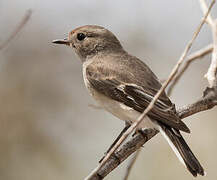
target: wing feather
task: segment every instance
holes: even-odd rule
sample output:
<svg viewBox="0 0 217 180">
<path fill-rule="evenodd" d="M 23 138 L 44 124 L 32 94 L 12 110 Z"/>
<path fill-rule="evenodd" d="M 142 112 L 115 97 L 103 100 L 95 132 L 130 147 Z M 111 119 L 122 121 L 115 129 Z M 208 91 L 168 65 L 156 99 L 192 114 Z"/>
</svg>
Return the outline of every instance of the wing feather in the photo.
<svg viewBox="0 0 217 180">
<path fill-rule="evenodd" d="M 98 74 L 98 76 L 96 71 L 94 74 L 92 70 L 91 72 L 91 76 L 89 72 L 88 74 L 88 68 L 87 71 L 87 78 L 91 86 L 100 93 L 115 100 L 124 104 L 132 108 L 137 111 L 142 113 L 147 107 L 152 100 L 154 95 L 142 87 L 135 84 L 126 83 L 118 80 L 117 78 L 111 77 L 102 77 L 102 74 Z M 152 109 L 148 114 L 149 117 L 154 120 L 159 121 L 176 129 L 181 130 L 186 132 L 190 132 L 189 128 L 184 124 L 176 114 L 175 107 L 170 101 L 169 99 L 164 97 L 165 95 L 160 98 L 159 98 Z"/>
</svg>

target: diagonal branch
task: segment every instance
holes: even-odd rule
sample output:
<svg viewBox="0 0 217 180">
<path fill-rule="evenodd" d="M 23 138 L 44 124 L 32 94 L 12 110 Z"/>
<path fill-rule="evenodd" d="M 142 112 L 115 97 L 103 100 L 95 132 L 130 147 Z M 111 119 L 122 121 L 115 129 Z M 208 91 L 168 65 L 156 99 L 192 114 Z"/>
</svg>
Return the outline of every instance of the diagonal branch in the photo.
<svg viewBox="0 0 217 180">
<path fill-rule="evenodd" d="M 182 119 L 197 113 L 203 111 L 205 111 L 212 108 L 217 105 L 217 86 L 213 87 L 215 88 L 207 88 L 204 92 L 203 98 L 200 99 L 194 103 L 183 107 L 179 109 L 178 110 L 177 112 L 180 118 Z"/>
<path fill-rule="evenodd" d="M 172 80 L 178 71 L 193 43 L 200 31 L 205 22 L 208 15 L 215 2 L 215 0 L 213 0 L 210 5 L 207 12 L 204 16 L 202 20 L 194 33 L 192 38 L 189 42 L 184 50 L 184 51 L 179 60 L 173 69 L 168 78 L 163 84 L 162 86 L 151 102 L 141 115 L 139 117 L 136 122 L 132 124 L 130 128 L 125 132 L 119 140 L 105 157 L 101 163 L 84 179 L 87 180 L 91 180 L 98 172 L 101 168 L 108 160 L 112 155 L 120 146 L 123 142 L 136 128 L 142 121 L 146 115 L 153 107 L 155 103 L 161 94 Z"/>
<path fill-rule="evenodd" d="M 212 32 L 213 38 L 213 50 L 211 62 L 210 66 L 208 70 L 208 71 L 205 76 L 208 80 L 210 88 L 211 87 L 212 87 L 216 85 L 217 85 L 216 75 L 217 71 L 217 18 L 214 22 L 213 20 Z"/>
<path fill-rule="evenodd" d="M 211 62 L 210 66 L 207 73 L 206 73 L 204 77 L 207 78 L 209 85 L 209 87 L 212 87 L 217 85 L 216 72 L 217 74 L 217 19 L 213 20 L 214 19 L 210 16 L 212 15 L 208 15 L 207 19 L 207 23 L 208 23 L 212 31 L 213 41 L 213 50 Z M 201 8 L 204 14 L 208 11 L 208 8 L 206 3 L 205 0 L 200 0 L 200 2 Z"/>
<path fill-rule="evenodd" d="M 30 18 L 32 13 L 32 10 L 28 9 L 30 10 L 27 10 L 24 16 L 21 21 L 14 30 L 8 38 L 1 44 L 0 45 L 0 50 L 1 50 L 7 46 L 11 41 L 21 30 L 23 28 Z"/>
<path fill-rule="evenodd" d="M 167 92 L 168 96 L 170 96 L 173 88 L 174 88 L 174 87 L 179 81 L 181 77 L 190 65 L 191 63 L 200 58 L 201 58 L 206 55 L 212 52 L 213 50 L 213 46 L 214 45 L 210 44 L 204 48 L 201 49 L 193 53 L 186 58 L 186 61 L 183 67 L 182 68 L 177 74 L 169 87 Z"/>
<path fill-rule="evenodd" d="M 207 4 L 206 4 L 205 0 L 198 0 L 200 1 L 200 5 L 204 15 L 205 14 L 206 14 L 208 10 Z M 206 21 L 211 27 L 213 24 L 213 18 L 212 18 L 210 13 L 207 17 Z"/>
<path fill-rule="evenodd" d="M 145 136 L 139 134 L 134 137 L 124 144 L 118 151 L 113 154 L 103 166 L 99 169 L 98 173 L 93 176 L 92 176 L 91 180 L 101 180 L 105 177 L 113 170 L 117 167 L 126 159 L 132 154 L 140 148 L 153 137 L 157 134 L 158 134 L 158 130 L 149 129 L 147 129 L 143 131 Z M 217 106 L 217 87 L 213 88 L 207 88 L 204 92 L 204 97 L 200 99 L 194 103 L 183 107 L 177 110 L 177 113 L 181 119 L 188 117 L 192 115 L 203 111 L 208 110 L 216 106 Z"/>
</svg>

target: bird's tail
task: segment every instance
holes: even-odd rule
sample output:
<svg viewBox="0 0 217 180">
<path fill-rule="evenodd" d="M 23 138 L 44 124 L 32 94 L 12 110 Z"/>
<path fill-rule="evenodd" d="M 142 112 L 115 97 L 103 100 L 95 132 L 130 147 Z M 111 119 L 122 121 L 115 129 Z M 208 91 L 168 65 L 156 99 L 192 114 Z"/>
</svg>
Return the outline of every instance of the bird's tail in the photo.
<svg viewBox="0 0 217 180">
<path fill-rule="evenodd" d="M 166 139 L 173 150 L 181 162 L 191 173 L 191 174 L 196 177 L 198 173 L 199 174 L 203 176 L 205 174 L 204 171 L 203 167 L 202 167 L 197 159 L 194 155 L 189 147 L 178 130 L 162 125 L 160 125 L 160 131 Z"/>
</svg>

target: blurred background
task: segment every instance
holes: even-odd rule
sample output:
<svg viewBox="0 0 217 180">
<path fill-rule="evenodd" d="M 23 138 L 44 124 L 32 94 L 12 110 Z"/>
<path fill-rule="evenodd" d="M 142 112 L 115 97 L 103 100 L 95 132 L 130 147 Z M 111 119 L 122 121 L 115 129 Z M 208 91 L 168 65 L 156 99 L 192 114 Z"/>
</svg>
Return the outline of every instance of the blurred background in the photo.
<svg viewBox="0 0 217 180">
<path fill-rule="evenodd" d="M 186 44 L 190 39 L 202 16 L 198 0 L 173 0 L 156 1 L 146 0 L 142 1 L 122 0 L 118 1 L 82 0 L 45 0 L 0 0 L 0 44 L 4 42 L 13 31 L 24 15 L 27 9 L 32 9 L 33 13 L 30 19 L 18 35 L 11 41 L 9 45 L 0 51 L 0 180 L 7 180 L 73 180 L 82 179 L 95 168 L 105 151 L 123 127 L 124 123 L 103 110 L 98 110 L 90 107 L 91 104 L 95 104 L 85 89 L 82 77 L 81 63 L 70 48 L 50 43 L 53 39 L 64 38 L 70 30 L 82 25 L 91 24 L 101 25 L 109 29 L 117 35 L 127 51 L 138 57 L 147 63 L 161 80 L 167 78 L 172 68 L 180 56 Z M 164 139 L 158 135 L 145 145 L 132 171 L 130 178 L 135 180 L 148 179 L 154 180 L 163 179 L 189 180 L 194 179 L 178 160 Z M 192 131 L 191 135 L 185 134 L 185 138 L 207 172 L 207 176 L 198 179 L 210 180 L 217 179 L 216 169 L 217 165 L 217 139 L 216 122 L 217 108 L 198 114 L 184 120 Z M 178 107 L 191 103 L 201 97 L 207 83 L 203 77 L 206 72 L 210 62 L 210 56 L 206 56 L 192 65 L 175 88 L 171 97 Z M 196 50 L 209 44 L 212 40 L 210 29 L 205 24 L 192 49 Z M 106 179 L 119 180 L 123 177 L 128 160 L 107 177 Z M 217 17 L 217 3 L 212 11 L 214 17 Z"/>
</svg>

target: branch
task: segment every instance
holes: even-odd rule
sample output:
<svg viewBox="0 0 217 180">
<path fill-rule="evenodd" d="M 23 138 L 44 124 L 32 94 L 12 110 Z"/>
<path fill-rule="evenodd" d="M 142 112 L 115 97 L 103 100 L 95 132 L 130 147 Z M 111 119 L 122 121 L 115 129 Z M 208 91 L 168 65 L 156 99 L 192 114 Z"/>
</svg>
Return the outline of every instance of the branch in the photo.
<svg viewBox="0 0 217 180">
<path fill-rule="evenodd" d="M 173 79 L 179 69 L 185 58 L 193 43 L 200 31 L 205 22 L 208 15 L 215 2 L 215 0 L 213 0 L 211 3 L 207 12 L 204 16 L 202 20 L 194 33 L 192 38 L 188 43 L 184 51 L 179 60 L 173 69 L 168 78 L 163 84 L 159 91 L 158 92 L 154 97 L 151 102 L 141 115 L 139 117 L 136 122 L 132 124 L 130 128 L 126 131 L 118 141 L 113 147 L 107 154 L 101 163 L 84 179 L 87 180 L 92 180 L 93 178 L 112 155 L 120 146 L 123 142 L 136 128 L 142 121 L 146 115 L 153 107 L 155 103 L 165 89 L 168 85 Z"/>
<path fill-rule="evenodd" d="M 203 98 L 199 99 L 198 101 L 194 103 L 183 107 L 179 109 L 178 110 L 177 112 L 179 117 L 182 119 L 197 113 L 203 111 L 205 111 L 212 108 L 217 105 L 217 86 L 213 88 L 207 88 L 204 92 Z"/>
<path fill-rule="evenodd" d="M 207 4 L 206 4 L 205 0 L 200 0 L 201 10 L 202 8 L 203 14 L 206 14 L 208 10 Z M 211 16 L 211 15 L 210 13 L 207 17 L 206 21 L 211 27 L 213 24 L 213 20 Z"/>
<path fill-rule="evenodd" d="M 28 10 L 27 10 L 24 16 L 21 21 L 14 30 L 11 34 L 0 46 L 0 50 L 1 50 L 7 46 L 11 41 L 21 30 L 26 24 L 30 18 L 32 13 L 32 10 L 30 9 Z"/>
<path fill-rule="evenodd" d="M 181 77 L 187 69 L 191 63 L 200 58 L 201 58 L 206 55 L 212 52 L 213 50 L 213 45 L 211 44 L 207 46 L 206 47 L 199 50 L 193 53 L 186 58 L 186 61 L 184 65 L 180 71 L 178 72 L 173 81 L 169 87 L 167 92 L 168 96 L 170 96 L 173 88 L 174 88 L 174 87 L 179 81 Z"/>
<path fill-rule="evenodd" d="M 118 151 L 113 154 L 103 166 L 99 169 L 98 173 L 93 175 L 91 178 L 91 180 L 101 180 L 107 175 L 114 169 L 118 166 L 133 153 L 144 145 L 144 144 L 158 133 L 158 131 L 154 129 L 147 129 L 143 130 L 144 134 L 142 135 L 139 133 L 130 140 L 123 145 Z"/>
<path fill-rule="evenodd" d="M 217 69 L 217 18 L 213 23 L 212 29 L 213 39 L 213 50 L 211 62 L 210 66 L 207 73 L 205 75 L 205 79 L 206 77 L 209 83 L 209 86 L 212 87 L 217 85 L 216 75 Z"/>
<path fill-rule="evenodd" d="M 100 169 L 97 174 L 96 174 L 90 179 L 93 180 L 101 180 L 113 170 L 117 167 L 126 159 L 133 153 L 143 146 L 143 145 L 158 133 L 158 131 L 156 130 L 151 129 L 147 129 L 143 131 L 145 135 L 138 134 L 127 142 L 116 152 L 111 156 L 108 160 Z M 217 87 L 213 88 L 207 88 L 204 92 L 204 97 L 200 99 L 194 103 L 183 107 L 177 110 L 177 112 L 178 116 L 182 119 L 202 111 L 208 110 L 212 108 L 217 105 Z"/>
<path fill-rule="evenodd" d="M 213 39 L 213 50 L 211 62 L 210 66 L 207 73 L 206 73 L 204 77 L 207 78 L 209 85 L 209 87 L 212 87 L 217 85 L 216 75 L 217 69 L 217 19 L 213 20 L 214 19 L 210 16 L 212 15 L 208 15 L 207 19 L 207 23 L 209 24 L 212 31 Z M 200 2 L 201 8 L 204 14 L 208 11 L 207 5 L 205 1 L 206 0 L 200 0 Z"/>
</svg>

